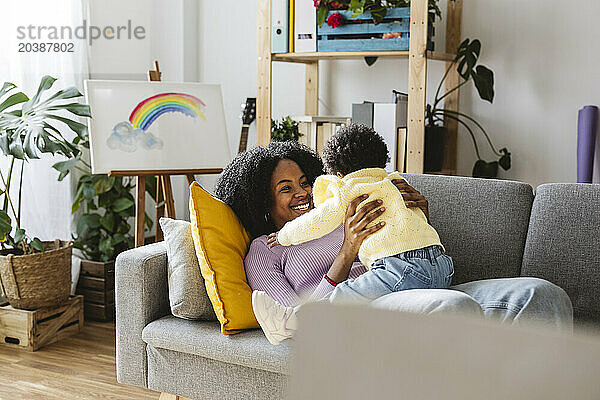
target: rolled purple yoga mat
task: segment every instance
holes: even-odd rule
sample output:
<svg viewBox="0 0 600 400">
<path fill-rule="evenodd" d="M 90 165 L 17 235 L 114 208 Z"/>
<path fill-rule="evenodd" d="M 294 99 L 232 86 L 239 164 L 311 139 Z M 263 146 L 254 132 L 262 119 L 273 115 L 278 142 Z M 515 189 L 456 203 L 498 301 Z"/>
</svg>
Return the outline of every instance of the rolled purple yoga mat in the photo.
<svg viewBox="0 0 600 400">
<path fill-rule="evenodd" d="M 592 181 L 594 155 L 596 144 L 599 110 L 597 106 L 585 106 L 579 110 L 578 117 L 577 155 L 577 183 L 591 183 Z"/>
</svg>

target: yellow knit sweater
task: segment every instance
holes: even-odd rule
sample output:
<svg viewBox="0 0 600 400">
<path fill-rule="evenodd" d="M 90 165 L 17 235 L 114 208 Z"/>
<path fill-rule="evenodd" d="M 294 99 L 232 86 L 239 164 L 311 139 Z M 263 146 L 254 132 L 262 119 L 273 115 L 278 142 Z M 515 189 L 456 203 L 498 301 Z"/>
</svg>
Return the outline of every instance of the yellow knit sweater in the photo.
<svg viewBox="0 0 600 400">
<path fill-rule="evenodd" d="M 359 249 L 359 258 L 363 265 L 370 267 L 376 260 L 408 251 L 434 245 L 441 245 L 439 237 L 434 228 L 428 224 L 425 214 L 418 208 L 407 208 L 399 191 L 391 181 L 395 179 L 404 179 L 396 172 L 388 175 L 383 168 L 368 168 L 351 173 L 342 178 L 331 175 L 324 175 L 317 178 L 313 187 L 313 198 L 315 209 L 289 222 L 278 232 L 277 237 L 280 244 L 286 246 L 298 244 L 319 238 L 331 232 L 343 223 L 348 205 L 355 198 L 366 193 L 370 196 L 360 205 L 376 199 L 381 199 L 386 211 L 369 225 L 374 225 L 382 220 L 386 222 L 383 228 L 366 238 Z"/>
</svg>

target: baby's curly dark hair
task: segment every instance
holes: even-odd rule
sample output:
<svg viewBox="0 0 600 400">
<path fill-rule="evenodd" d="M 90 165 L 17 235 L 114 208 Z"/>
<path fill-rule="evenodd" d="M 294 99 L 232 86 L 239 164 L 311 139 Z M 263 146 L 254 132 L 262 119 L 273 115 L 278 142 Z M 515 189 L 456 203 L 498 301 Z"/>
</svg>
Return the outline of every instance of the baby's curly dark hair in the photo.
<svg viewBox="0 0 600 400">
<path fill-rule="evenodd" d="M 333 135 L 323 148 L 323 162 L 328 173 L 333 174 L 339 172 L 345 175 L 363 168 L 374 168 L 372 167 L 384 168 L 388 160 L 388 150 L 383 138 L 372 129 L 364 125 L 356 124 L 350 124 L 340 129 L 335 135 Z"/>
<path fill-rule="evenodd" d="M 271 176 L 276 166 L 280 160 L 287 159 L 294 161 L 298 164 L 312 186 L 317 176 L 324 174 L 322 161 L 316 153 L 307 147 L 295 141 L 285 141 L 283 142 L 272 142 L 265 148 L 257 147 L 239 154 L 234 158 L 224 170 L 217 182 L 215 192 L 215 196 L 231 207 L 240 220 L 252 239 L 262 235 L 274 232 L 276 228 L 270 218 L 265 218 L 272 205 L 271 186 Z"/>
</svg>

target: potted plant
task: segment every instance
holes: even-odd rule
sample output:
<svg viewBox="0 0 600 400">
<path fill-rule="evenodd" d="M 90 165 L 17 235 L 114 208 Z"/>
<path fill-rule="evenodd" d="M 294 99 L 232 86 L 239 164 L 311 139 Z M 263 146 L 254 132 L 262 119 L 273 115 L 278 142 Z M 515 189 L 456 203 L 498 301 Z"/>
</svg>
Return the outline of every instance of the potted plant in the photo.
<svg viewBox="0 0 600 400">
<path fill-rule="evenodd" d="M 280 121 L 272 120 L 271 129 L 272 127 L 271 136 L 272 140 L 277 141 L 282 141 L 293 140 L 297 141 L 302 135 L 299 131 L 299 124 L 296 120 L 295 122 L 289 115 Z"/>
<path fill-rule="evenodd" d="M 506 147 L 497 151 L 483 126 L 470 116 L 460 112 L 443 108 L 441 103 L 448 95 L 471 82 L 473 82 L 481 99 L 492 103 L 494 96 L 494 78 L 493 71 L 482 65 L 477 65 L 481 49 L 481 44 L 479 40 L 466 39 L 459 46 L 455 58 L 448 67 L 436 91 L 433 105 L 427 105 L 426 112 L 425 155 L 425 172 L 440 171 L 442 166 L 446 132 L 446 128 L 440 125 L 443 116 L 456 121 L 468 131 L 472 139 L 478 159 L 473 167 L 472 176 L 492 178 L 497 177 L 498 165 L 507 171 L 511 166 L 511 154 Z M 498 157 L 497 161 L 487 162 L 481 158 L 475 134 L 476 130 L 480 131 L 484 136 L 494 154 Z M 451 69 L 456 66 L 462 81 L 455 87 L 441 94 L 441 88 Z M 475 131 L 471 125 L 475 125 Z"/>
<path fill-rule="evenodd" d="M 81 212 L 77 219 L 76 230 L 74 237 L 74 247 L 80 251 L 84 257 L 81 261 L 81 270 L 76 293 L 84 295 L 85 318 L 102 321 L 112 320 L 114 316 L 114 266 L 117 255 L 124 251 L 134 247 L 134 238 L 131 232 L 130 220 L 135 214 L 135 204 L 132 191 L 135 186 L 135 178 L 125 177 L 110 177 L 105 174 L 98 174 L 94 175 L 89 172 L 80 177 L 77 187 L 77 191 L 72 207 L 72 213 Z M 151 229 L 152 221 L 146 216 L 147 229 Z"/>
<path fill-rule="evenodd" d="M 0 171 L 0 192 L 3 200 L 0 212 L 0 282 L 3 296 L 15 308 L 33 309 L 45 306 L 55 306 L 67 300 L 70 292 L 71 282 L 71 243 L 61 241 L 45 242 L 29 236 L 21 223 L 21 206 L 23 173 L 25 166 L 39 158 L 39 153 L 49 153 L 66 157 L 71 160 L 80 159 L 81 153 L 78 144 L 87 134 L 87 126 L 72 119 L 69 114 L 84 117 L 90 117 L 89 106 L 68 100 L 83 96 L 75 87 L 59 90 L 46 97 L 45 92 L 52 87 L 56 79 L 49 76 L 44 76 L 34 96 L 30 97 L 21 92 L 16 92 L 16 85 L 6 82 L 0 90 L 0 150 L 10 159 L 7 173 Z M 71 141 L 67 140 L 62 133 L 65 128 L 75 133 L 75 138 Z M 16 191 L 12 184 L 15 180 L 15 173 L 20 175 Z"/>
</svg>

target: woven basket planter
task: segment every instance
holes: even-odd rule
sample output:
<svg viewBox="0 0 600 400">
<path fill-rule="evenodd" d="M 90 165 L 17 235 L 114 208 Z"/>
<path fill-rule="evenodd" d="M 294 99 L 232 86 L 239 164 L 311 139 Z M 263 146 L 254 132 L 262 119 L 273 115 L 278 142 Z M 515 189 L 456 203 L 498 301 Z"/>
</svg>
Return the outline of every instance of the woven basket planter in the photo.
<svg viewBox="0 0 600 400">
<path fill-rule="evenodd" d="M 55 307 L 64 303 L 68 300 L 71 286 L 71 266 L 72 242 L 58 241 L 44 243 L 45 252 L 19 256 L 10 254 L 6 256 L 0 256 L 0 284 L 1 294 L 14 308 L 31 310 L 43 307 Z"/>
</svg>

